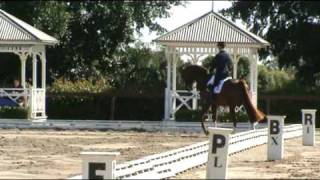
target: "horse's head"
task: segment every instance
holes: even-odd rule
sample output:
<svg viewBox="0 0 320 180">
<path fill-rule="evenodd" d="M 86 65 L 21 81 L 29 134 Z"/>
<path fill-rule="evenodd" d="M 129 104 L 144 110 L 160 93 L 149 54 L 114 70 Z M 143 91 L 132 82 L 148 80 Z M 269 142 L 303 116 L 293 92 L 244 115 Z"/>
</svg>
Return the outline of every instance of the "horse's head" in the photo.
<svg viewBox="0 0 320 180">
<path fill-rule="evenodd" d="M 196 65 L 189 65 L 182 67 L 180 70 L 181 76 L 187 87 L 191 87 L 193 82 L 197 82 L 197 88 L 201 90 L 201 89 L 205 87 L 209 76 L 206 69 L 200 66 Z"/>
</svg>

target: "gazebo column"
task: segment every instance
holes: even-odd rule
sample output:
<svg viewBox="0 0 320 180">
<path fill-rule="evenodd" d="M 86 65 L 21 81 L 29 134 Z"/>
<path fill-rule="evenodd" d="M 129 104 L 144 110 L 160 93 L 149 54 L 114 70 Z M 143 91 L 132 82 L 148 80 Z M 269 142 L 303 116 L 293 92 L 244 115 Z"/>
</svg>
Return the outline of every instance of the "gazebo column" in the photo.
<svg viewBox="0 0 320 180">
<path fill-rule="evenodd" d="M 171 79 L 171 58 L 169 54 L 169 51 L 168 46 L 165 50 L 165 54 L 167 62 L 167 79 L 165 91 L 165 105 L 164 120 L 168 120 L 170 119 L 171 111 Z"/>
<path fill-rule="evenodd" d="M 239 49 L 235 48 L 233 50 L 233 62 L 232 60 L 233 66 L 233 79 L 237 79 L 237 74 L 238 60 L 237 58 L 238 50 Z"/>
<path fill-rule="evenodd" d="M 258 102 L 258 64 L 259 56 L 256 48 L 254 56 L 254 82 L 253 89 L 255 101 L 255 105 L 257 106 Z"/>
<path fill-rule="evenodd" d="M 197 110 L 198 106 L 198 100 L 197 96 L 194 95 L 197 94 L 197 82 L 193 82 L 192 87 L 192 92 L 194 96 L 192 99 L 192 110 Z M 195 53 L 193 56 L 191 56 L 190 55 L 192 64 L 196 65 L 199 61 L 199 55 L 198 57 Z"/>
<path fill-rule="evenodd" d="M 176 76 L 177 64 L 178 56 L 177 58 L 177 53 L 175 52 L 173 53 L 172 54 L 172 93 L 176 94 Z M 172 119 L 175 119 L 175 113 L 174 113 L 176 109 L 176 99 L 175 96 L 172 100 L 172 111 L 173 111 L 172 115 Z"/>
<path fill-rule="evenodd" d="M 21 73 L 20 75 L 21 85 L 25 90 L 26 86 L 26 64 L 27 56 L 25 55 L 19 55 L 20 60 L 21 64 Z"/>
<path fill-rule="evenodd" d="M 42 72 L 41 75 L 42 73 L 41 78 L 41 88 L 44 89 L 46 88 L 46 59 L 45 52 L 44 50 L 41 54 L 41 63 L 42 67 L 41 70 Z"/>
<path fill-rule="evenodd" d="M 257 106 L 257 75 L 258 77 L 257 70 L 257 60 L 254 55 L 254 50 L 252 49 L 250 49 L 249 57 L 250 61 L 249 60 L 250 64 L 250 93 L 252 101 L 255 106 Z"/>
<path fill-rule="evenodd" d="M 33 88 L 37 88 L 37 55 L 34 51 L 32 55 L 33 56 L 32 63 L 32 86 Z"/>
</svg>

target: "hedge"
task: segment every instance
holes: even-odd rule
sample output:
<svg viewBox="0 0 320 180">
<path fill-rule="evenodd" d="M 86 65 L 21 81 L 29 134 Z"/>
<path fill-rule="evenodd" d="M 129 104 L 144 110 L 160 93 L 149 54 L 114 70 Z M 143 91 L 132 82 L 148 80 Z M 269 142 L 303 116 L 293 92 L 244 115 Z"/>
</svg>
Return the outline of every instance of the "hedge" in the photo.
<svg viewBox="0 0 320 180">
<path fill-rule="evenodd" d="M 144 96 L 127 96 L 129 97 L 121 96 L 110 96 L 106 94 L 102 93 L 81 93 L 83 94 L 75 93 L 66 93 L 62 94 L 51 94 L 47 96 L 47 114 L 50 119 L 75 119 L 98 120 L 110 120 L 108 119 L 117 120 L 148 120 L 152 121 L 157 120 L 161 120 L 163 117 L 163 112 L 164 106 L 163 97 L 159 96 L 158 97 Z M 112 97 L 114 97 L 114 111 L 113 116 L 111 112 L 112 108 Z"/>
<path fill-rule="evenodd" d="M 3 119 L 26 119 L 28 116 L 28 110 L 24 108 L 20 107 L 3 106 L 1 107 L 0 108 L 0 118 Z"/>
</svg>

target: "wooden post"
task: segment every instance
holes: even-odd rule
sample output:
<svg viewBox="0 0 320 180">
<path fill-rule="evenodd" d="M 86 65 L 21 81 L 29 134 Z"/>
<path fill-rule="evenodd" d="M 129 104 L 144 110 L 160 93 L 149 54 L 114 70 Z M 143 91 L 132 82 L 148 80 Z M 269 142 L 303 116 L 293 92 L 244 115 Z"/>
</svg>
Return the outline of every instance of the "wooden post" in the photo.
<svg viewBox="0 0 320 180">
<path fill-rule="evenodd" d="M 83 152 L 79 155 L 81 155 L 82 161 L 82 179 L 89 179 L 87 180 L 96 179 L 115 179 L 115 175 L 116 157 L 120 155 L 120 153 L 118 152 Z"/>
<path fill-rule="evenodd" d="M 209 144 L 208 161 L 206 171 L 206 179 L 226 179 L 228 174 L 227 170 L 228 164 L 228 156 L 229 138 L 230 134 L 233 130 L 234 129 L 218 128 L 214 128 L 208 127 L 209 133 Z"/>
<path fill-rule="evenodd" d="M 283 130 L 284 124 L 284 120 L 286 116 L 267 116 L 268 120 L 268 150 L 267 159 L 270 160 L 280 160 L 283 158 L 284 144 Z"/>
<path fill-rule="evenodd" d="M 110 120 L 114 120 L 115 118 L 115 106 L 116 96 L 112 96 L 110 106 L 110 117 L 109 118 Z"/>
<path fill-rule="evenodd" d="M 315 144 L 315 136 L 316 112 L 318 110 L 310 109 L 302 109 L 302 117 L 303 135 L 303 145 L 306 146 L 314 146 Z"/>
<path fill-rule="evenodd" d="M 271 101 L 269 97 L 267 97 L 266 100 L 266 108 L 267 114 L 270 114 L 270 109 Z"/>
</svg>

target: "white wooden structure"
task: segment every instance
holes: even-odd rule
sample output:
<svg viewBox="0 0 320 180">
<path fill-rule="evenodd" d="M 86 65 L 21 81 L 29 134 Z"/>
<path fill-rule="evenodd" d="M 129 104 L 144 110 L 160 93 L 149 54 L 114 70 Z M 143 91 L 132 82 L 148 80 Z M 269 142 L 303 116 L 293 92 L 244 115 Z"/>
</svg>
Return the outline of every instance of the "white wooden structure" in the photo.
<svg viewBox="0 0 320 180">
<path fill-rule="evenodd" d="M 29 119 L 46 119 L 45 99 L 46 77 L 46 60 L 45 45 L 53 45 L 59 42 L 53 37 L 52 37 L 10 14 L 0 9 L 0 53 L 13 53 L 19 56 L 21 64 L 21 83 L 22 89 L 0 88 L 0 97 L 7 97 L 13 101 L 15 101 L 20 97 L 24 96 L 27 100 L 26 105 L 29 109 Z M 32 86 L 27 88 L 26 84 L 26 62 L 28 58 L 32 59 Z M 37 65 L 39 60 L 41 63 L 41 85 L 39 88 L 37 85 Z M 13 93 L 12 94 L 13 90 L 18 90 L 22 93 Z"/>
<path fill-rule="evenodd" d="M 176 85 L 176 77 L 177 61 L 179 57 L 187 57 L 190 62 L 194 64 L 200 63 L 200 60 L 209 55 L 215 55 L 218 51 L 216 44 L 221 41 L 226 43 L 226 50 L 231 56 L 233 60 L 233 78 L 237 78 L 237 64 L 240 56 L 245 56 L 249 58 L 250 62 L 250 94 L 255 105 L 257 104 L 257 63 L 259 58 L 258 51 L 259 48 L 264 48 L 269 45 L 269 43 L 256 35 L 238 26 L 233 22 L 213 11 L 210 11 L 202 16 L 183 25 L 174 30 L 162 35 L 153 41 L 161 45 L 165 48 L 167 63 L 167 86 L 165 90 L 165 107 L 164 120 L 175 119 L 175 114 L 182 106 L 186 106 L 189 109 L 197 109 L 197 100 L 199 96 L 194 86 L 193 91 L 177 90 Z M 181 103 L 177 106 L 178 101 Z"/>
<path fill-rule="evenodd" d="M 116 164 L 115 166 L 107 165 L 115 169 L 108 172 L 114 172 L 115 179 L 167 179 L 176 176 L 176 175 L 185 171 L 205 164 L 208 160 L 209 141 L 206 141 L 175 149 L 157 154 L 146 156 L 139 159 Z M 267 143 L 268 139 L 268 128 L 262 128 L 264 129 L 252 130 L 238 133 L 230 135 L 228 155 L 230 156 L 255 147 Z M 288 139 L 302 136 L 302 124 L 291 124 L 284 127 L 283 131 L 284 139 Z M 84 172 L 82 175 L 77 175 L 68 179 L 85 179 Z M 101 174 L 101 171 L 96 170 L 96 175 Z M 112 161 L 108 161 L 109 163 L 113 163 L 113 158 Z"/>
</svg>

